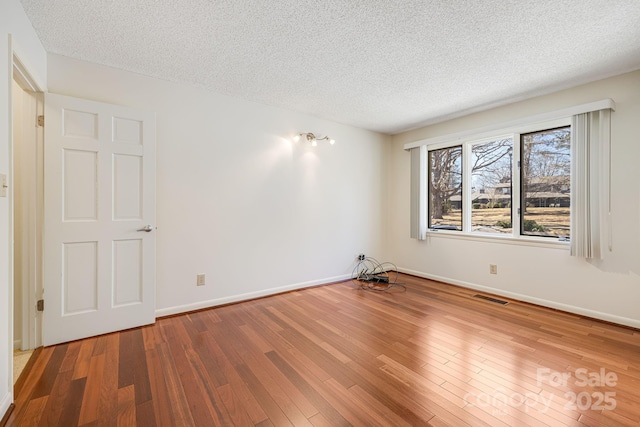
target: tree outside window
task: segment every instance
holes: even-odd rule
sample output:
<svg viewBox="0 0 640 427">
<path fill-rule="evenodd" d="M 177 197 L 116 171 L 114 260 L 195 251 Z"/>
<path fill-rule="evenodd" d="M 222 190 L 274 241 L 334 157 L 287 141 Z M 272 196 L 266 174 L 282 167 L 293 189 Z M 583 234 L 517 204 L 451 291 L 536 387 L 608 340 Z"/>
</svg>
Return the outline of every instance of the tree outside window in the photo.
<svg viewBox="0 0 640 427">
<path fill-rule="evenodd" d="M 429 228 L 441 228 L 462 230 L 462 146 L 429 151 L 428 161 L 429 165 Z"/>
<path fill-rule="evenodd" d="M 571 155 L 570 148 L 571 132 L 570 127 L 565 127 L 521 135 L 522 157 L 521 179 L 522 185 L 522 204 L 521 208 L 522 216 L 521 233 L 526 235 L 566 237 L 570 236 L 570 189 Z"/>
<path fill-rule="evenodd" d="M 571 126 L 549 129 L 506 137 L 466 142 L 460 145 L 428 150 L 428 227 L 433 230 L 441 229 L 471 232 L 514 234 L 514 229 L 522 235 L 546 237 L 570 237 L 570 216 Z M 514 176 L 520 174 L 520 186 L 513 188 Z M 520 207 L 519 213 L 512 210 L 514 199 Z M 515 141 L 520 141 L 519 150 L 514 150 Z M 471 190 L 469 195 L 463 194 L 463 187 Z M 516 218 L 517 224 L 512 225 L 512 218 Z"/>
</svg>

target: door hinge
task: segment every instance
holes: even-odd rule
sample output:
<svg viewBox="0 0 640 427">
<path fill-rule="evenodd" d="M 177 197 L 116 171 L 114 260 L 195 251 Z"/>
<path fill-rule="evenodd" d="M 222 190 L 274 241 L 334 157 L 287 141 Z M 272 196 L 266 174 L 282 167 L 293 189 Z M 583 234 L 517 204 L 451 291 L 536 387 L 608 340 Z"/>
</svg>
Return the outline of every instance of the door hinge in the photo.
<svg viewBox="0 0 640 427">
<path fill-rule="evenodd" d="M 37 122 L 38 126 L 43 127 L 44 125 L 44 115 L 38 115 L 37 120 Z"/>
<path fill-rule="evenodd" d="M 39 312 L 43 312 L 44 310 L 44 301 L 45 300 L 41 299 L 37 301 L 37 311 Z"/>
<path fill-rule="evenodd" d="M 517 167 L 520 168 L 521 168 L 521 162 L 519 159 L 517 162 Z"/>
</svg>

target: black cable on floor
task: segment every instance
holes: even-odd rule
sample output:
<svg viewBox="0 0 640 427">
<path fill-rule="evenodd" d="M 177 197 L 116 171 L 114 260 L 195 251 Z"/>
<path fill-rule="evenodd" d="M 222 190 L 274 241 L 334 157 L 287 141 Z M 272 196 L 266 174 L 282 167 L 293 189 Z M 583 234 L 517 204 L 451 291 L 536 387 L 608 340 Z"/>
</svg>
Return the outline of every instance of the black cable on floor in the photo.
<svg viewBox="0 0 640 427">
<path fill-rule="evenodd" d="M 401 288 L 406 291 L 405 285 L 398 282 L 398 272 L 395 264 L 388 262 L 381 263 L 372 257 L 367 257 L 358 261 L 352 273 L 352 280 L 360 289 L 376 291 L 387 291 L 395 287 Z"/>
</svg>

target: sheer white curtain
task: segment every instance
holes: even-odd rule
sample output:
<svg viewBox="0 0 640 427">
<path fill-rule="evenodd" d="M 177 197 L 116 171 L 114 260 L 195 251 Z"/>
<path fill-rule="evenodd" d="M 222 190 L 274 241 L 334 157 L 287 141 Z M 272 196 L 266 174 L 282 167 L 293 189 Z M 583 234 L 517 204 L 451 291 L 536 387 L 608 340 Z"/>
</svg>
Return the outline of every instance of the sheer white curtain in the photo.
<svg viewBox="0 0 640 427">
<path fill-rule="evenodd" d="M 571 154 L 572 163 L 571 170 L 571 256 L 602 260 L 605 250 L 611 250 L 609 223 L 610 219 L 610 109 L 606 109 L 587 113 L 574 115 L 572 119 Z"/>
<path fill-rule="evenodd" d="M 427 172 L 426 155 L 426 146 L 415 147 L 410 149 L 411 159 L 410 172 L 411 176 L 410 195 L 411 200 L 410 215 L 410 237 L 415 239 L 422 240 L 426 238 L 427 221 L 426 204 L 427 195 L 426 186 L 426 176 Z"/>
</svg>

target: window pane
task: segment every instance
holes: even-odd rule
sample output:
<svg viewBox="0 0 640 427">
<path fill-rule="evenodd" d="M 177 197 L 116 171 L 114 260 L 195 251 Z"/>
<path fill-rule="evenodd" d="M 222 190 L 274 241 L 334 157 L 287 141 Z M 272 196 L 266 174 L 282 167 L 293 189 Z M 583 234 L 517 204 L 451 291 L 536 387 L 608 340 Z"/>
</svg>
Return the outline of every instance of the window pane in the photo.
<svg viewBox="0 0 640 427">
<path fill-rule="evenodd" d="M 511 215 L 512 199 L 512 186 L 511 188 L 513 141 L 510 137 L 485 143 L 475 144 L 472 147 L 471 165 L 472 171 L 472 192 L 471 231 L 476 232 L 505 233 L 512 233 Z"/>
<path fill-rule="evenodd" d="M 568 237 L 570 233 L 570 127 L 554 129 L 527 134 L 521 136 L 522 150 L 522 215 L 521 234 L 555 237 Z"/>
<path fill-rule="evenodd" d="M 428 157 L 429 165 L 429 227 L 436 229 L 443 229 L 462 230 L 462 146 L 429 151 Z"/>
</svg>

